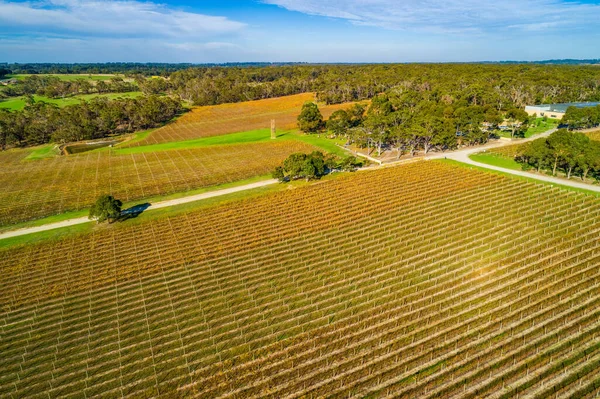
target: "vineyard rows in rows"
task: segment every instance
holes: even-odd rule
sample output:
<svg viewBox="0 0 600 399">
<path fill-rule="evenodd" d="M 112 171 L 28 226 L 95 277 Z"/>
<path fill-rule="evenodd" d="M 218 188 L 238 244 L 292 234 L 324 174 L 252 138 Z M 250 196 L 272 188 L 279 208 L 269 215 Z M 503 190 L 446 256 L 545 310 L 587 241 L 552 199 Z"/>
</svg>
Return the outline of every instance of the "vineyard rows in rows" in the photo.
<svg viewBox="0 0 600 399">
<path fill-rule="evenodd" d="M 261 100 L 211 106 L 194 107 L 189 113 L 182 116 L 174 122 L 154 131 L 144 139 L 124 146 L 137 146 L 189 140 L 206 137 L 263 129 L 270 129 L 271 121 L 275 119 L 277 130 L 288 130 L 297 128 L 297 118 L 304 103 L 315 100 L 314 92 Z M 326 120 L 335 110 L 351 108 L 352 103 L 346 104 L 321 105 L 319 109 Z"/>
<path fill-rule="evenodd" d="M 33 161 L 23 161 L 18 155 L 24 151 L 9 151 L 0 155 L 3 166 L 0 175 L 0 226 L 88 207 L 102 194 L 109 193 L 125 202 L 241 180 L 260 175 L 267 174 L 293 152 L 312 152 L 316 147 L 296 141 L 255 143 L 130 154 L 120 154 L 112 150 L 100 151 Z"/>
<path fill-rule="evenodd" d="M 302 188 L 215 207 L 209 212 L 191 213 L 77 237 L 2 251 L 0 259 L 1 320 L 0 396 L 63 397 L 103 397 L 152 395 L 214 397 L 431 397 L 594 396 L 600 387 L 600 241 L 600 202 L 593 197 L 430 161 L 356 174 Z"/>
</svg>

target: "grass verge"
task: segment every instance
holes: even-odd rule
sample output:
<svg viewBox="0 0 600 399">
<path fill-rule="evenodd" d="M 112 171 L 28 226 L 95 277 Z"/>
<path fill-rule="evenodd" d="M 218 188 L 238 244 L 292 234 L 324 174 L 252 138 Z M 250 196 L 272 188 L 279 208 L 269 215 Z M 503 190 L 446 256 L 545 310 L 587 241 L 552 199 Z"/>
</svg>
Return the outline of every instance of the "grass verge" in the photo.
<svg viewBox="0 0 600 399">
<path fill-rule="evenodd" d="M 521 171 L 522 169 L 521 165 L 513 159 L 503 156 L 499 154 L 491 153 L 476 153 L 468 157 L 474 161 L 491 165 L 513 170 L 517 170 Z"/>
</svg>

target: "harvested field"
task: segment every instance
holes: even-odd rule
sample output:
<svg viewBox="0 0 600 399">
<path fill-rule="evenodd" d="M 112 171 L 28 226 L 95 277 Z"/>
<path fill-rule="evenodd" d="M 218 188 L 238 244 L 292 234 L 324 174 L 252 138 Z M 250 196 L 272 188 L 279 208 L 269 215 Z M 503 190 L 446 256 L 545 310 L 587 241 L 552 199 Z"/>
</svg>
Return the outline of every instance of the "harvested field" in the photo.
<svg viewBox="0 0 600 399">
<path fill-rule="evenodd" d="M 61 156 L 33 161 L 23 160 L 28 151 L 8 151 L 0 154 L 3 167 L 0 172 L 0 226 L 83 208 L 90 206 L 100 194 L 110 193 L 123 201 L 129 201 L 246 179 L 254 176 L 267 174 L 290 154 L 296 152 L 309 152 L 315 150 L 313 146 L 296 141 L 283 141 L 220 146 L 129 154 L 120 154 L 112 150 L 84 153 L 77 155 Z"/>
<path fill-rule="evenodd" d="M 212 106 L 197 107 L 177 120 L 153 132 L 143 140 L 129 144 L 131 146 L 156 144 L 160 143 L 189 140 L 198 138 L 269 128 L 272 119 L 276 119 L 276 127 L 281 130 L 287 130 L 296 128 L 296 120 L 304 103 L 308 101 L 315 101 L 314 93 L 305 93 L 297 95 L 261 100 Z M 348 108 L 353 104 L 339 104 L 318 107 L 326 120 L 335 110 Z"/>
<path fill-rule="evenodd" d="M 0 396 L 30 397 L 175 397 L 326 397 L 594 397 L 600 390 L 600 241 L 600 201 L 591 197 L 518 180 L 431 161 L 359 173 L 294 190 L 215 207 L 209 212 L 190 213 L 136 225 L 125 225 L 56 242 L 0 251 L 1 327 Z"/>
</svg>

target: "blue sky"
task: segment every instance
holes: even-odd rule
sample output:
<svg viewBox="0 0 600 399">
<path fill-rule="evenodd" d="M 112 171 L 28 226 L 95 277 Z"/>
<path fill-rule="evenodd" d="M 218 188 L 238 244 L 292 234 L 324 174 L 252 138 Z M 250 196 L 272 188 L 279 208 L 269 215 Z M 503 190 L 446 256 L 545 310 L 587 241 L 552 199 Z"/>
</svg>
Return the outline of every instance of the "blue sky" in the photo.
<svg viewBox="0 0 600 399">
<path fill-rule="evenodd" d="M 165 0 L 161 1 L 113 0 L 44 0 L 14 1 L 0 0 L 0 62 L 95 62 L 118 61 L 147 62 L 237 62 L 246 61 L 359 62 L 449 62 L 491 60 L 536 60 L 560 58 L 600 58 L 600 0 L 367 0 Z"/>
</svg>

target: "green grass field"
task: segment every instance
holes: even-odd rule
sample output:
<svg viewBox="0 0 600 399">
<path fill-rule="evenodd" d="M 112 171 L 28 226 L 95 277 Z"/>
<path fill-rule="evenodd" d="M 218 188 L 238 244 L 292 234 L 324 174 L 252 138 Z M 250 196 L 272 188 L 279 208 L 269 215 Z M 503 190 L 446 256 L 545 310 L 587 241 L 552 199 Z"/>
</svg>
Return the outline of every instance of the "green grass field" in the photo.
<svg viewBox="0 0 600 399">
<path fill-rule="evenodd" d="M 82 103 L 80 101 L 88 101 L 96 97 L 105 97 L 111 99 L 120 98 L 136 98 L 144 94 L 141 92 L 129 92 L 127 93 L 92 94 L 74 96 L 56 99 L 43 96 L 33 95 L 36 102 L 44 101 L 43 102 L 56 104 L 60 107 Z M 4 100 L 0 100 L 0 107 L 14 111 L 22 110 L 26 104 L 23 97 L 13 98 Z"/>
<path fill-rule="evenodd" d="M 214 136 L 185 141 L 164 143 L 134 147 L 123 148 L 119 149 L 118 146 L 112 150 L 121 155 L 128 154 L 148 153 L 160 151 L 184 149 L 196 148 L 217 145 L 223 145 L 249 143 L 264 142 L 271 142 L 270 129 L 259 129 L 257 130 L 229 134 L 218 136 Z M 346 157 L 350 153 L 337 146 L 344 144 L 344 139 L 331 139 L 327 138 L 323 135 L 308 135 L 295 131 L 278 132 L 276 141 L 289 140 L 294 140 L 313 145 L 341 157 Z M 125 141 L 124 144 L 129 144 L 133 141 L 140 141 L 151 132 L 141 132 L 132 141 Z M 104 151 L 108 149 L 104 148 L 95 151 Z"/>
<path fill-rule="evenodd" d="M 513 159 L 503 156 L 499 154 L 491 153 L 477 153 L 468 157 L 474 161 L 482 163 L 500 167 L 513 170 L 522 170 L 521 165 Z"/>
<path fill-rule="evenodd" d="M 36 160 L 48 158 L 51 158 L 60 154 L 59 150 L 57 145 L 53 144 L 49 144 L 41 146 L 35 147 L 31 153 L 24 158 L 27 160 Z"/>
</svg>

